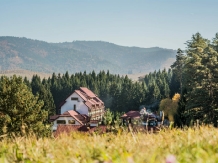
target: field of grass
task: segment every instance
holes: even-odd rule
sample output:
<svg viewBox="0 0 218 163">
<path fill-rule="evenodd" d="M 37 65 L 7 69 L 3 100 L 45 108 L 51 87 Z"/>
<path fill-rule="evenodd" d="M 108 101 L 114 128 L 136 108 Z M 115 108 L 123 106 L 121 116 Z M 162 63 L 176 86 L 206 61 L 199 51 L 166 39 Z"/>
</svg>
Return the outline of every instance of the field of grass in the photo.
<svg viewBox="0 0 218 163">
<path fill-rule="evenodd" d="M 48 162 L 67 163 L 71 162 L 80 163 L 87 163 L 91 162 L 98 163 L 154 163 L 164 163 L 169 155 L 174 155 L 178 163 L 214 163 L 218 162 L 218 129 L 211 127 L 201 127 L 198 129 L 192 129 L 188 128 L 183 130 L 177 129 L 162 131 L 158 134 L 151 134 L 141 133 L 135 134 L 122 132 L 124 133 L 113 134 L 111 133 L 100 135 L 95 134 L 91 135 L 79 133 L 73 133 L 70 135 L 63 135 L 57 138 L 52 138 L 36 139 L 34 136 L 29 138 L 20 138 L 8 139 L 6 138 L 0 141 L 0 162 Z"/>
</svg>

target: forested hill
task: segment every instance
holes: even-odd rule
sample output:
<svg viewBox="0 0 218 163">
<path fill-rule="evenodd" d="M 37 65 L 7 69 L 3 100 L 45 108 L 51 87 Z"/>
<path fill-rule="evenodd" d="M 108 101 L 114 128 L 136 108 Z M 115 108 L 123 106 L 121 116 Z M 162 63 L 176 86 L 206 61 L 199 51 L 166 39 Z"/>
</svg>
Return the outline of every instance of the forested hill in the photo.
<svg viewBox="0 0 218 163">
<path fill-rule="evenodd" d="M 127 47 L 121 46 L 116 45 L 111 43 L 99 41 L 79 41 L 60 43 L 49 43 L 42 41 L 34 40 L 25 38 L 13 37 L 0 37 L 0 71 L 21 69 L 35 71 L 51 73 L 52 72 L 57 72 L 63 73 L 67 71 L 73 73 L 83 71 L 89 72 L 93 70 L 97 72 L 101 70 L 110 70 L 111 73 L 121 74 L 146 72 L 150 72 L 156 69 L 168 68 L 175 60 L 176 52 L 175 50 L 159 48 L 158 47 L 150 48 Z"/>
</svg>

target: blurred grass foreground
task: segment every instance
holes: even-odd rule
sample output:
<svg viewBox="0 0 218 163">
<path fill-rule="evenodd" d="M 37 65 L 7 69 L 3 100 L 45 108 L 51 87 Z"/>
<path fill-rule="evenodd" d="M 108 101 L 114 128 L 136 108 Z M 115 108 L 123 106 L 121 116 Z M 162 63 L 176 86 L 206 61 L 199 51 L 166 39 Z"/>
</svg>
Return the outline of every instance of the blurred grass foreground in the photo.
<svg viewBox="0 0 218 163">
<path fill-rule="evenodd" d="M 23 162 L 57 163 L 67 163 L 71 162 L 80 163 L 87 163 L 91 162 L 98 163 L 164 163 L 195 163 L 193 162 L 202 163 L 214 163 L 218 162 L 218 131 L 216 128 L 203 126 L 198 129 L 191 128 L 183 129 L 168 129 L 157 134 L 133 133 L 124 132 L 115 134 L 111 133 L 100 134 L 87 134 L 74 132 L 69 135 L 62 135 L 56 138 L 42 138 L 38 139 L 34 136 L 26 138 L 25 137 L 5 138 L 0 140 L 0 163 Z"/>
</svg>

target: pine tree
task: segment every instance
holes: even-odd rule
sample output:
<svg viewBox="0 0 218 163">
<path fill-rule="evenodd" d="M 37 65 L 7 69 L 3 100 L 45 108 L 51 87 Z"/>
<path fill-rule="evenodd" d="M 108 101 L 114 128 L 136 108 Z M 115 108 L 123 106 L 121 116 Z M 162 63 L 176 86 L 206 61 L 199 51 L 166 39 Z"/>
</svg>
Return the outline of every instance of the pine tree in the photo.
<svg viewBox="0 0 218 163">
<path fill-rule="evenodd" d="M 8 134 L 9 136 L 11 135 L 24 136 L 24 135 L 34 133 L 38 136 L 43 136 L 46 132 L 47 130 L 44 124 L 46 120 L 47 116 L 48 113 L 44 110 L 41 109 L 43 105 L 43 101 L 39 100 L 38 101 L 38 97 L 33 95 L 31 91 L 25 84 L 21 77 L 12 76 L 10 79 L 6 77 L 3 77 L 0 84 L 1 85 L 0 90 L 0 106 L 1 124 L 3 124 L 4 128 L 4 133 Z"/>
<path fill-rule="evenodd" d="M 171 67 L 173 70 L 173 72 L 180 84 L 180 94 L 182 94 L 183 80 L 183 74 L 185 62 L 186 57 L 185 56 L 182 50 L 180 49 L 177 50 L 176 60 Z"/>
</svg>

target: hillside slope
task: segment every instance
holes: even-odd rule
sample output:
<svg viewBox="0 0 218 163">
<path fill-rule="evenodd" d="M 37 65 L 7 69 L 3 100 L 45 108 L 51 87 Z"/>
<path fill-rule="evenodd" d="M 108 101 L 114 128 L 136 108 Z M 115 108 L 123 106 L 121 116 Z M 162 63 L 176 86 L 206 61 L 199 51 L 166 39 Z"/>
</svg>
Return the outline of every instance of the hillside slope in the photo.
<svg viewBox="0 0 218 163">
<path fill-rule="evenodd" d="M 148 72 L 165 67 L 168 68 L 172 63 L 175 59 L 176 51 L 174 50 L 160 48 L 156 47 L 152 48 L 125 47 L 106 42 L 98 41 L 79 41 L 60 43 L 49 43 L 42 41 L 34 40 L 25 38 L 11 37 L 0 37 L 0 71 L 7 70 L 15 70 L 20 69 L 43 72 L 50 73 L 54 72 L 58 72 L 63 73 L 67 71 L 73 73 L 81 71 L 85 71 L 89 72 L 93 70 L 97 71 L 104 70 L 110 70 L 111 73 L 123 74 L 130 73 L 144 73 Z"/>
</svg>

